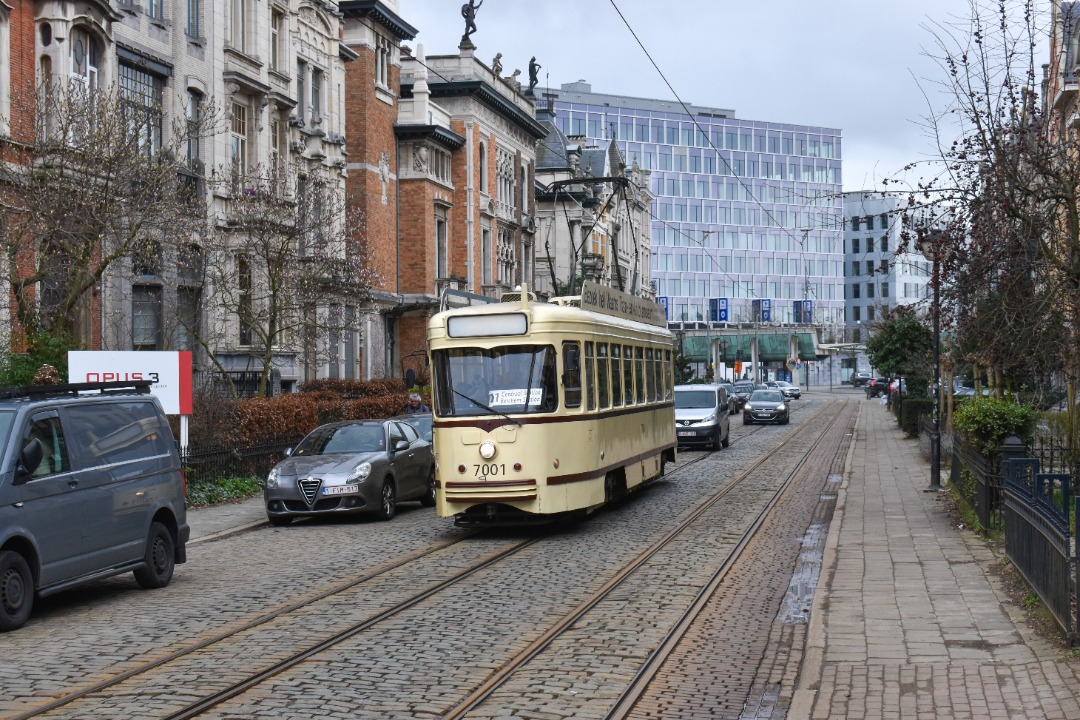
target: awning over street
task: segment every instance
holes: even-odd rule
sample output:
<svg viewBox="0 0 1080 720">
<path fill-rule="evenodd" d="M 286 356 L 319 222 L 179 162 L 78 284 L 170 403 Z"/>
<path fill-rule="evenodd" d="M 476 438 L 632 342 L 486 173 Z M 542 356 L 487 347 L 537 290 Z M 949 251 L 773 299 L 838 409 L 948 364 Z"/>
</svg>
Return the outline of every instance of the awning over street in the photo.
<svg viewBox="0 0 1080 720">
<path fill-rule="evenodd" d="M 752 359 L 751 344 L 756 337 L 758 348 L 758 360 L 762 362 L 786 362 L 790 356 L 790 339 L 794 336 L 797 341 L 797 357 L 802 360 L 816 360 L 827 355 L 823 351 L 819 356 L 815 334 L 810 332 L 788 333 L 770 333 L 760 334 L 748 333 L 734 334 L 692 335 L 688 331 L 681 340 L 684 357 L 693 362 L 706 362 L 710 360 L 709 346 L 715 344 L 717 356 L 721 362 L 731 363 L 737 360 L 748 362 Z"/>
</svg>

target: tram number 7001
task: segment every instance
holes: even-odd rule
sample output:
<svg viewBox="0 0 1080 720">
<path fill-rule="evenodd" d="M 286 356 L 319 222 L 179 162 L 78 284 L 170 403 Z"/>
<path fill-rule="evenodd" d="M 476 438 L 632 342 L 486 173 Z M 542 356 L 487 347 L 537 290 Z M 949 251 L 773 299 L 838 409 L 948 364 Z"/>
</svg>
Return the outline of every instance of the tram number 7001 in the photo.
<svg viewBox="0 0 1080 720">
<path fill-rule="evenodd" d="M 478 464 L 474 465 L 475 475 L 479 476 L 502 475 L 506 475 L 505 464 L 496 464 Z"/>
</svg>

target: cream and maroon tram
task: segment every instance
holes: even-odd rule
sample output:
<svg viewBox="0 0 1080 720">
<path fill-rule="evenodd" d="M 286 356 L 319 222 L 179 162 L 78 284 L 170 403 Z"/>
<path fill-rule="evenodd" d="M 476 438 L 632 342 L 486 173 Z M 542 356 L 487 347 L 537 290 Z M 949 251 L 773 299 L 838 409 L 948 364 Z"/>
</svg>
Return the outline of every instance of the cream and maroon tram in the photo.
<svg viewBox="0 0 1080 720">
<path fill-rule="evenodd" d="M 433 423 L 437 473 L 436 509 L 439 516 L 454 516 L 461 525 L 518 524 L 587 513 L 663 475 L 665 463 L 675 461 L 676 444 L 673 401 L 672 339 L 659 304 L 587 282 L 580 296 L 537 303 L 525 290 L 508 301 L 445 311 L 432 317 L 427 328 L 433 373 Z"/>
</svg>

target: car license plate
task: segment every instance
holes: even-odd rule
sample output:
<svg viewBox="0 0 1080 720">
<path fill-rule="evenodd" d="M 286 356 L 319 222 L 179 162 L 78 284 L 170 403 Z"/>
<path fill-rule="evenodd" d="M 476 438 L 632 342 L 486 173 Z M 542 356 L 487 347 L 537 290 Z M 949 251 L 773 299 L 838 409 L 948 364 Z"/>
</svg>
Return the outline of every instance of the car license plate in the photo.
<svg viewBox="0 0 1080 720">
<path fill-rule="evenodd" d="M 347 485 L 345 486 L 333 486 L 323 487 L 321 490 L 321 494 L 326 495 L 336 495 L 358 493 L 358 486 L 354 485 Z"/>
<path fill-rule="evenodd" d="M 693 437 L 697 434 L 696 433 L 691 431 L 683 432 L 679 431 L 677 434 L 678 437 Z"/>
</svg>

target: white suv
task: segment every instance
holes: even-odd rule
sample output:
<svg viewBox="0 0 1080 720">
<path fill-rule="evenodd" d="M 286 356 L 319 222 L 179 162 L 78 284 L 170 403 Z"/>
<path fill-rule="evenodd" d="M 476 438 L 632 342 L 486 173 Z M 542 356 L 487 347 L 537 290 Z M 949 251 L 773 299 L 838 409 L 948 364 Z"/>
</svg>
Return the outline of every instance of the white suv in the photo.
<svg viewBox="0 0 1080 720">
<path fill-rule="evenodd" d="M 729 445 L 731 400 L 725 387 L 718 384 L 677 385 L 674 389 L 676 436 L 679 445 L 704 445 L 715 450 Z"/>
</svg>

